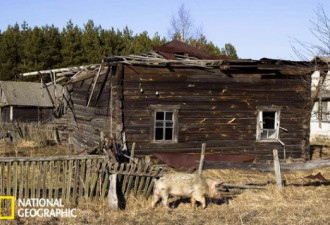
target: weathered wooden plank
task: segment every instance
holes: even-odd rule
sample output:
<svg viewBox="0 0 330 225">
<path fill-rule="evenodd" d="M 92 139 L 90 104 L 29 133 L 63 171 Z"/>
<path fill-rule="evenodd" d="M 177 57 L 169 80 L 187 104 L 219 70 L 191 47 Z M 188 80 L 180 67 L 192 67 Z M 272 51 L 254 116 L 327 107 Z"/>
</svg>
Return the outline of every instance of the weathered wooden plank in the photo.
<svg viewBox="0 0 330 225">
<path fill-rule="evenodd" d="M 61 174 L 61 161 L 55 161 L 55 165 L 54 163 L 55 168 L 55 172 L 54 176 L 55 174 L 54 185 L 55 185 L 54 196 L 55 199 L 59 199 L 60 197 L 59 193 L 59 189 L 63 186 L 61 186 L 61 181 L 60 177 L 61 177 L 65 174 Z"/>
<path fill-rule="evenodd" d="M 73 166 L 73 160 L 68 160 L 68 174 L 66 182 L 66 199 L 70 199 L 72 191 L 72 182 Z"/>
<path fill-rule="evenodd" d="M 98 193 L 95 193 L 95 191 L 98 179 L 98 170 L 100 166 L 100 161 L 96 159 L 92 161 L 92 164 L 94 168 L 92 171 L 91 177 L 92 177 L 91 181 L 90 192 L 90 197 L 92 197 Z"/>
<path fill-rule="evenodd" d="M 137 194 L 142 194 L 142 191 L 145 184 L 146 177 L 144 176 L 142 176 L 138 185 Z M 142 173 L 143 174 L 147 174 L 149 166 L 149 163 L 146 163 L 144 166 Z"/>
<path fill-rule="evenodd" d="M 109 165 L 109 161 L 106 163 L 108 163 L 108 167 L 106 167 L 103 171 L 103 176 L 104 178 L 102 184 L 101 198 L 104 198 L 105 196 L 106 190 L 108 186 L 109 182 L 109 175 L 110 177 L 109 173 L 110 167 L 112 165 Z M 114 165 L 114 172 L 112 173 L 117 174 L 118 169 L 120 164 L 116 163 Z"/>
<path fill-rule="evenodd" d="M 147 199 L 149 197 L 153 188 L 155 180 L 155 177 L 153 177 L 147 190 L 146 195 Z M 152 175 L 156 176 L 160 174 L 161 170 L 159 167 L 153 167 L 155 168 L 154 170 L 154 174 Z"/>
<path fill-rule="evenodd" d="M 6 195 L 12 196 L 11 195 L 13 194 L 11 194 L 12 186 L 12 181 L 11 174 L 12 176 L 11 171 L 12 173 L 11 168 L 11 164 L 13 163 L 9 162 L 8 162 L 6 166 L 7 168 L 7 182 Z"/>
<path fill-rule="evenodd" d="M 134 192 L 133 192 L 135 196 L 137 195 L 139 182 L 140 180 L 140 176 L 136 176 L 135 178 L 134 185 Z M 143 168 L 142 162 L 140 162 L 137 167 L 136 173 L 139 174 L 142 172 Z"/>
<path fill-rule="evenodd" d="M 74 160 L 73 163 L 73 171 L 74 169 L 73 174 L 73 196 L 72 196 L 74 201 L 76 202 L 78 193 L 79 176 L 80 167 L 79 165 L 80 161 L 78 160 Z"/>
<path fill-rule="evenodd" d="M 24 171 L 24 175 L 25 179 L 24 177 L 25 182 L 24 187 L 25 191 L 24 189 L 24 197 L 25 199 L 29 198 L 30 194 L 29 191 L 30 193 L 30 178 L 31 174 L 30 169 L 30 162 L 25 162 Z"/>
<path fill-rule="evenodd" d="M 24 182 L 24 162 L 19 162 L 20 178 L 19 189 L 19 193 L 18 198 L 21 198 L 19 199 L 23 198 L 23 194 Z M 4 164 L 3 162 L 2 165 Z"/>
<path fill-rule="evenodd" d="M 36 162 L 31 162 L 31 179 L 30 183 L 31 189 L 31 198 L 35 198 L 36 194 L 36 176 L 37 178 L 36 173 L 35 166 Z"/>
<path fill-rule="evenodd" d="M 80 165 L 81 163 L 81 166 L 79 174 L 79 178 L 78 183 L 79 181 L 79 187 L 78 185 L 79 191 L 78 196 L 79 198 L 83 196 L 84 196 L 84 188 L 85 190 L 84 184 L 85 186 L 84 182 L 86 179 L 86 175 L 85 177 L 86 171 L 86 160 L 81 160 Z"/>
<path fill-rule="evenodd" d="M 46 186 L 47 184 L 46 189 L 48 189 L 48 199 L 49 199 L 53 198 L 53 194 L 54 180 L 54 161 L 50 161 L 49 164 L 49 168 L 47 176 L 48 183 L 47 181 Z"/>
<path fill-rule="evenodd" d="M 123 183 L 124 176 L 122 175 L 123 171 L 124 173 L 125 163 L 121 163 L 120 165 L 120 169 L 117 171 L 113 171 L 116 172 L 117 172 L 118 176 L 117 177 L 119 183 Z"/>
<path fill-rule="evenodd" d="M 86 166 L 86 178 L 84 188 L 85 189 L 84 192 L 85 193 L 84 196 L 86 200 L 88 199 L 89 195 L 90 185 L 90 181 L 91 173 L 92 167 L 91 169 L 92 164 L 91 159 L 87 159 Z"/>
<path fill-rule="evenodd" d="M 62 182 L 62 190 L 61 197 L 66 200 L 67 200 L 67 187 L 68 171 L 68 161 L 66 160 L 62 161 L 61 160 L 63 170 L 62 173 L 63 173 Z"/>
<path fill-rule="evenodd" d="M 110 184 L 108 194 L 108 207 L 112 210 L 116 210 L 118 209 L 118 205 L 117 188 L 117 174 L 112 174 L 109 176 L 110 182 Z"/>
<path fill-rule="evenodd" d="M 128 194 L 130 191 L 134 177 L 133 175 L 130 175 L 136 172 L 137 165 L 135 164 L 134 163 L 130 170 L 128 176 L 127 174 L 128 178 L 128 182 L 125 192 L 125 196 L 128 196 Z"/>
<path fill-rule="evenodd" d="M 73 160 L 92 159 L 102 159 L 106 158 L 106 156 L 94 155 L 78 155 L 74 156 L 66 155 L 64 156 L 54 156 L 36 157 L 0 157 L 0 162 L 6 162 L 21 161 L 25 162 L 36 161 L 45 161 L 62 160 Z"/>
<path fill-rule="evenodd" d="M 100 169 L 97 174 L 98 174 L 96 186 L 96 192 L 95 197 L 99 197 L 103 194 L 101 193 L 102 191 L 102 185 L 103 177 L 103 173 L 105 170 L 107 163 L 107 162 L 103 160 L 103 161 L 98 162 L 100 163 L 100 167 L 99 167 Z"/>
<path fill-rule="evenodd" d="M 48 175 L 47 177 L 49 170 L 50 162 L 43 162 L 43 169 L 42 174 L 43 178 L 42 187 L 42 198 L 47 198 L 47 193 Z"/>
<path fill-rule="evenodd" d="M 128 180 L 129 176 L 125 175 L 123 179 L 122 188 L 122 193 L 125 193 Z M 132 166 L 133 168 L 133 164 L 125 164 L 126 169 L 125 170 L 124 172 L 127 174 L 129 174 L 131 169 Z"/>
<path fill-rule="evenodd" d="M 278 154 L 278 150 L 277 149 L 273 149 L 274 164 L 274 168 L 275 174 L 276 185 L 278 189 L 278 190 L 282 190 L 282 183 L 281 172 L 279 160 Z"/>
<path fill-rule="evenodd" d="M 13 178 L 13 197 L 14 195 L 16 199 L 17 198 L 17 194 L 18 182 L 18 167 L 17 162 L 13 162 L 12 167 L 13 165 L 13 173 L 14 171 Z"/>
</svg>

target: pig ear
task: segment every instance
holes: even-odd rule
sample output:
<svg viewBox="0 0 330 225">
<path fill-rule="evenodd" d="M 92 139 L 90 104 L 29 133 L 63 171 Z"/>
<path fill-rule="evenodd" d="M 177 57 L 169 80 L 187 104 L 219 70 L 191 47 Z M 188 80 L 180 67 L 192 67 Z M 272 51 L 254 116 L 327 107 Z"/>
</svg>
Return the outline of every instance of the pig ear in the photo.
<svg viewBox="0 0 330 225">
<path fill-rule="evenodd" d="M 216 188 L 217 187 L 221 186 L 224 182 L 219 181 L 221 180 L 217 180 L 213 182 L 215 183 L 213 184 Z"/>
</svg>

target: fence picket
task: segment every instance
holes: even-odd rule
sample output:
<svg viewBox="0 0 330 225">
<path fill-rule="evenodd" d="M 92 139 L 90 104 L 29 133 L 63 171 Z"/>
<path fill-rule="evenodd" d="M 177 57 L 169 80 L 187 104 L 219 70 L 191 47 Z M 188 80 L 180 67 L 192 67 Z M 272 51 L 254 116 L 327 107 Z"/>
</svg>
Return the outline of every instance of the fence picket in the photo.
<svg viewBox="0 0 330 225">
<path fill-rule="evenodd" d="M 109 184 L 109 176 L 114 173 L 118 175 L 117 182 L 121 184 L 122 192 L 126 197 L 131 190 L 135 195 L 140 194 L 147 196 L 150 194 L 153 184 L 153 177 L 159 176 L 160 169 L 142 161 L 138 163 L 119 163 L 110 162 L 106 156 L 86 156 L 65 156 L 43 157 L 0 157 L 0 195 L 13 195 L 17 198 L 51 198 L 67 200 L 74 200 L 76 204 L 82 196 L 85 200 L 105 198 Z"/>
</svg>

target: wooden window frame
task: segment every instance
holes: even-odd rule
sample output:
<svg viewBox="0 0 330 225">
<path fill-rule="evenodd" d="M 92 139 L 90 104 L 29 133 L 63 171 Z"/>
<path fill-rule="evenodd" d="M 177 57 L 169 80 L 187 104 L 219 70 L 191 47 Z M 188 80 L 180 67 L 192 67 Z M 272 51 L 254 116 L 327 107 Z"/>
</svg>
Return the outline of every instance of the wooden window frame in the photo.
<svg viewBox="0 0 330 225">
<path fill-rule="evenodd" d="M 152 111 L 151 133 L 151 137 L 152 143 L 156 143 L 160 144 L 165 143 L 165 144 L 176 143 L 178 142 L 178 112 L 181 107 L 178 105 L 150 105 L 150 108 Z M 156 127 L 156 113 L 158 112 L 172 112 L 173 114 L 173 118 L 172 122 L 173 122 L 172 140 L 156 140 L 156 131 L 155 133 Z"/>
<path fill-rule="evenodd" d="M 280 122 L 280 118 L 282 107 L 274 106 L 258 106 L 257 109 L 257 115 L 256 134 L 256 141 L 259 142 L 277 142 L 281 139 L 279 138 Z M 274 129 L 264 129 L 263 126 L 263 120 L 262 116 L 263 112 L 275 112 L 275 114 Z M 261 132 L 265 130 L 275 130 L 275 137 L 273 138 L 261 138 Z"/>
</svg>

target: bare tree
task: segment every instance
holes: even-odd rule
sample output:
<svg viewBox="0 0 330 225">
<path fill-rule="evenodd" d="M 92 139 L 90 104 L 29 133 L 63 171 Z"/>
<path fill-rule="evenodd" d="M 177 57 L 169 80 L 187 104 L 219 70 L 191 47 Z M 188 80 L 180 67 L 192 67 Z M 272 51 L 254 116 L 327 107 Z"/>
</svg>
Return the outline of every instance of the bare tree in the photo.
<svg viewBox="0 0 330 225">
<path fill-rule="evenodd" d="M 297 57 L 302 60 L 311 62 L 311 68 L 315 71 L 319 71 L 312 77 L 316 85 L 312 89 L 312 94 L 311 99 L 310 110 L 312 114 L 316 114 L 319 120 L 319 126 L 321 126 L 322 110 L 322 92 L 329 88 L 325 85 L 327 80 L 329 76 L 330 64 L 322 60 L 321 61 L 319 56 L 330 56 L 330 19 L 327 14 L 323 6 L 319 5 L 315 11 L 315 17 L 310 20 L 311 25 L 310 30 L 316 41 L 312 43 L 302 41 L 293 37 L 291 45 L 294 52 Z M 319 106 L 317 111 L 312 112 L 314 105 L 319 100 Z M 311 61 L 311 59 L 315 59 Z"/>
<path fill-rule="evenodd" d="M 323 6 L 319 5 L 315 11 L 315 18 L 310 20 L 311 26 L 310 31 L 316 39 L 318 41 L 314 43 L 302 41 L 294 37 L 291 42 L 292 49 L 297 57 L 302 60 L 308 61 L 317 56 L 330 56 L 330 19 L 327 15 Z"/>
<path fill-rule="evenodd" d="M 169 36 L 173 39 L 179 40 L 184 42 L 190 38 L 194 35 L 195 30 L 191 16 L 189 11 L 185 8 L 184 4 L 182 4 L 179 8 L 176 15 L 173 15 L 173 16 L 171 20 L 171 26 L 169 30 Z"/>
</svg>

